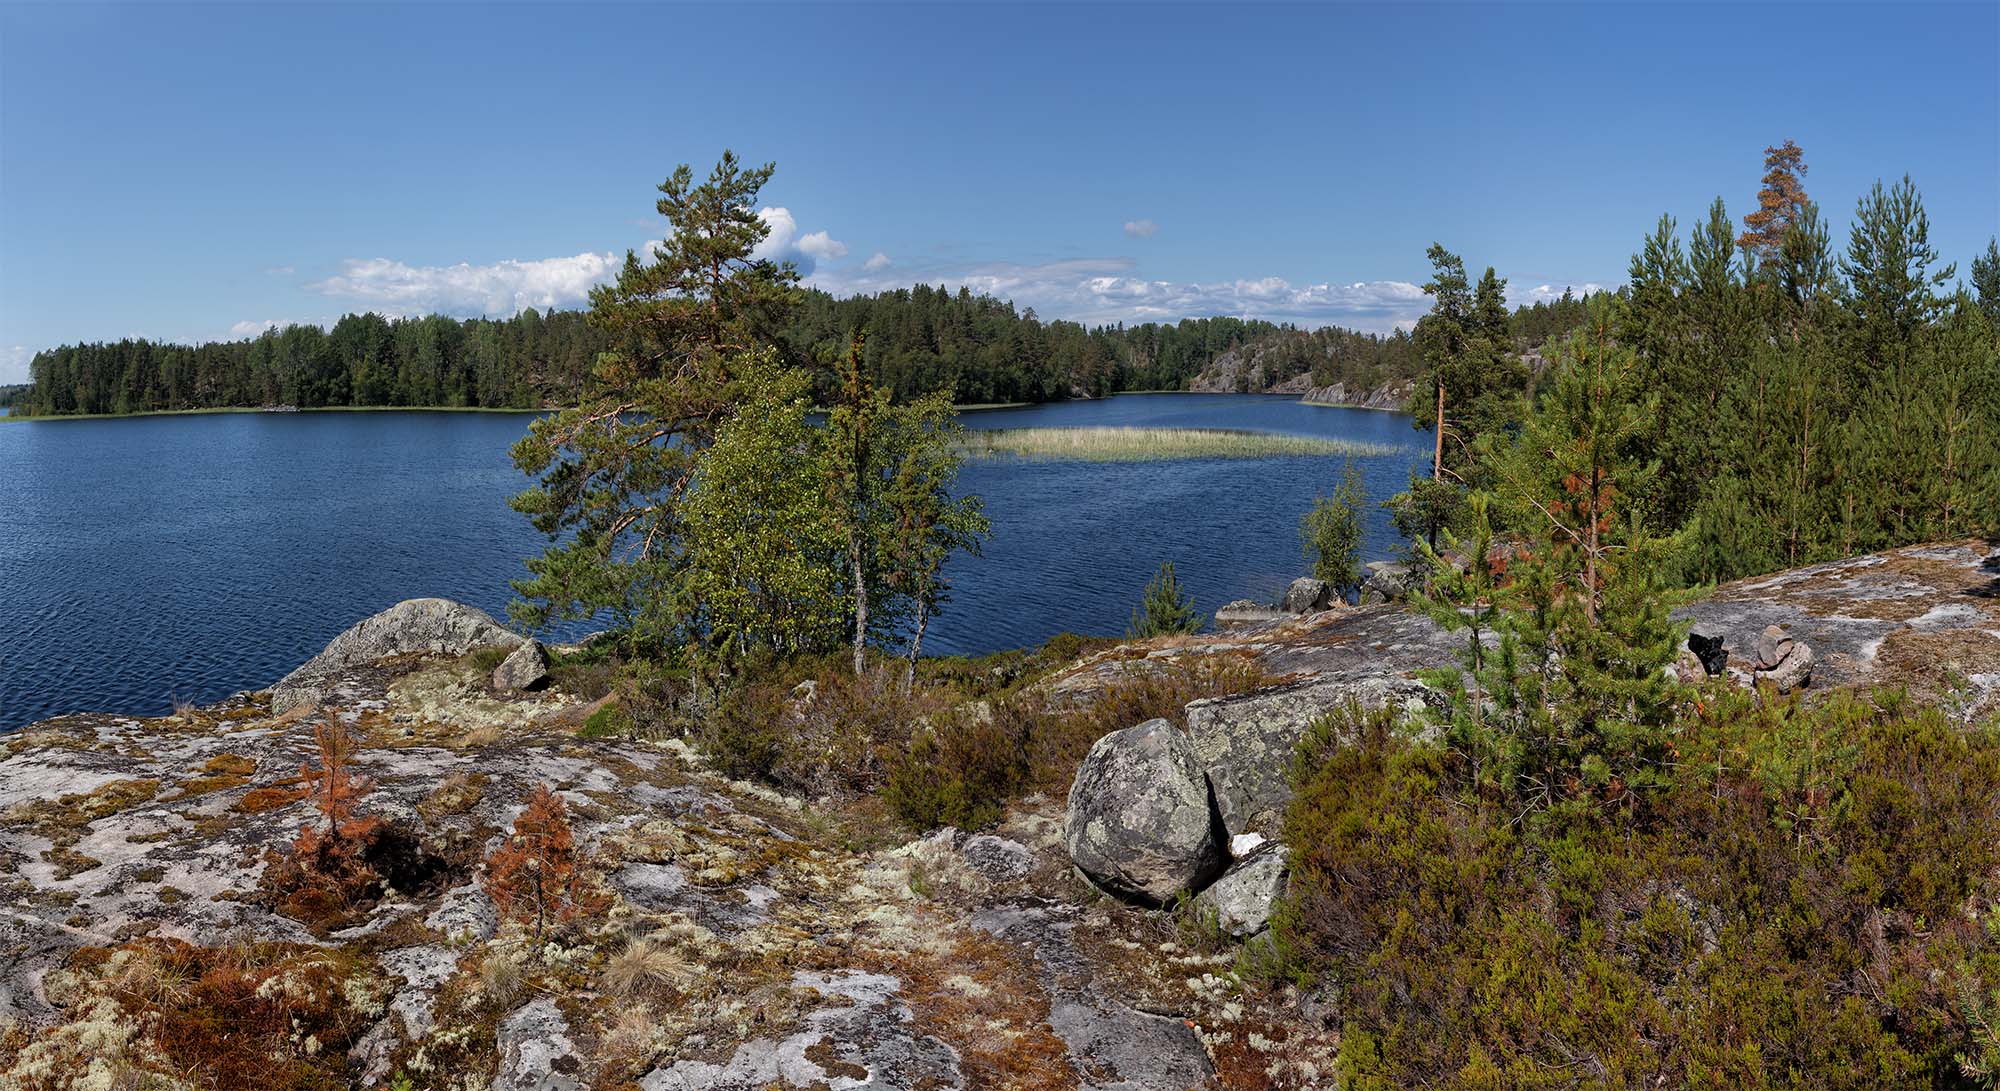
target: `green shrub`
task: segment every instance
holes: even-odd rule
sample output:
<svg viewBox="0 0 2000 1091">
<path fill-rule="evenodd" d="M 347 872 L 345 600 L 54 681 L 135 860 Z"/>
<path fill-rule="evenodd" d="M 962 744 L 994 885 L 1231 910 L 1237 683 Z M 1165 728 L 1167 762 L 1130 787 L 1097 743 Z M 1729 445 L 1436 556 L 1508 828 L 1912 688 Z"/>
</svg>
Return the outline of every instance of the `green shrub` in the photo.
<svg viewBox="0 0 2000 1091">
<path fill-rule="evenodd" d="M 770 685 L 747 685 L 726 694 L 711 714 L 700 719 L 692 734 L 694 742 L 717 770 L 734 779 L 771 780 L 783 757 L 785 741 L 784 719 L 788 708 L 782 688 Z"/>
<path fill-rule="evenodd" d="M 1196 633 L 1202 628 L 1202 617 L 1195 611 L 1192 597 L 1183 593 L 1171 562 L 1164 562 L 1144 590 L 1141 604 L 1133 613 L 1127 634 L 1131 639 L 1142 639 L 1163 635 Z"/>
<path fill-rule="evenodd" d="M 1339 985 L 1346 1024 L 1339 1066 L 1347 1088 L 1530 1088 L 1551 1087 L 1844 1088 L 1954 1086 L 1996 1054 L 1980 1017 L 2000 980 L 2000 943 L 1976 918 L 2000 896 L 2000 732 L 1957 730 L 1941 712 L 1838 699 L 1808 706 L 1714 691 L 1675 724 L 1673 775 L 1637 797 L 1607 802 L 1579 795 L 1537 810 L 1481 788 L 1463 752 L 1412 739 L 1387 714 L 1339 713 L 1309 733 L 1292 770 L 1296 792 L 1284 833 L 1295 854 L 1290 890 L 1274 921 L 1272 976 Z"/>
<path fill-rule="evenodd" d="M 576 733 L 579 738 L 618 738 L 629 737 L 632 733 L 632 723 L 628 714 L 616 704 L 607 704 L 589 715 Z"/>
<path fill-rule="evenodd" d="M 882 793 L 885 802 L 900 819 L 917 830 L 946 826 L 973 830 L 997 822 L 1007 801 L 1018 792 L 1028 773 L 1027 751 L 1019 720 L 974 707 L 940 718 L 914 736 L 909 746 L 890 763 Z"/>
</svg>

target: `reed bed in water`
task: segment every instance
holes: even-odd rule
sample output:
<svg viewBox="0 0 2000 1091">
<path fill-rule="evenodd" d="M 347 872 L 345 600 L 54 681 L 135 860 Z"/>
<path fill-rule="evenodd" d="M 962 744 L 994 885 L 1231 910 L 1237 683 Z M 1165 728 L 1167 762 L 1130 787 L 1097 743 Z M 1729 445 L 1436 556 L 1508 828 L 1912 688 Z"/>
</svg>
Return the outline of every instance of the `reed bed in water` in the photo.
<svg viewBox="0 0 2000 1091">
<path fill-rule="evenodd" d="M 1220 429 L 1112 427 L 972 429 L 964 433 L 960 450 L 969 457 L 1009 456 L 1036 460 L 1100 462 L 1230 458 L 1243 459 L 1290 457 L 1367 457 L 1393 455 L 1400 449 L 1389 444 Z"/>
</svg>

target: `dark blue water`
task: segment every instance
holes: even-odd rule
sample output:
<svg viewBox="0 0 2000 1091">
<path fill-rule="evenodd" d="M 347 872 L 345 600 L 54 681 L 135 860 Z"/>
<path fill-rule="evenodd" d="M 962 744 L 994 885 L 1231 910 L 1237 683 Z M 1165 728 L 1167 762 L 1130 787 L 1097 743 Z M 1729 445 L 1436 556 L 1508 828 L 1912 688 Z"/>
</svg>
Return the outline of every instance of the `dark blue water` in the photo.
<svg viewBox="0 0 2000 1091">
<path fill-rule="evenodd" d="M 163 713 L 175 698 L 203 702 L 275 681 L 352 622 L 405 598 L 432 595 L 462 600 L 502 616 L 523 560 L 544 542 L 504 501 L 525 484 L 506 456 L 530 418 L 515 414 L 386 412 L 206 415 L 0 424 L 0 730 L 71 710 Z M 993 530 L 983 557 L 954 564 L 955 597 L 932 628 L 926 650 L 975 653 L 1036 643 L 1061 630 L 1117 635 L 1159 562 L 1170 559 L 1204 613 L 1235 597 L 1273 599 L 1302 570 L 1297 517 L 1338 479 L 1338 458 L 1096 464 L 973 461 L 962 475 L 963 489 L 983 495 Z M 1241 428 L 1396 443 L 1407 453 L 1361 463 L 1373 498 L 1395 493 L 1423 452 L 1403 415 L 1305 406 L 1281 398 L 1137 394 L 1107 400 L 967 414 L 968 427 L 1143 425 Z M 1394 545 L 1385 515 L 1371 509 L 1366 553 L 1380 557 Z"/>
</svg>

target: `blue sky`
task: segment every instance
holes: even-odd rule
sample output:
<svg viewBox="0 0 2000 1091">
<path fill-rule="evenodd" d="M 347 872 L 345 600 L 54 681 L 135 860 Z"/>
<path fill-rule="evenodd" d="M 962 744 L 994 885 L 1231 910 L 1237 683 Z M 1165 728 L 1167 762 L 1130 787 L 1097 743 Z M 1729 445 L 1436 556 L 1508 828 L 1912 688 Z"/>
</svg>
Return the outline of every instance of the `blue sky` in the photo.
<svg viewBox="0 0 2000 1091">
<path fill-rule="evenodd" d="M 973 285 L 1055 317 L 1128 322 L 1221 312 L 1383 330 L 1423 312 L 1424 249 L 1435 239 L 1509 278 L 1513 297 L 1622 282 L 1629 254 L 1662 211 L 1689 223 L 1719 194 L 1738 218 L 1753 205 L 1763 146 L 1792 137 L 1807 150 L 1808 184 L 1843 234 L 1855 201 L 1873 180 L 1911 174 L 1925 196 L 1936 244 L 1961 271 L 2000 223 L 2000 3 L 1783 5 L 896 6 L 48 5 L 0 5 L 0 382 L 21 378 L 34 350 L 80 339 L 225 337 L 288 321 L 324 322 L 352 310 L 504 314 L 526 305 L 573 306 L 627 249 L 660 236 L 653 187 L 682 160 L 705 169 L 725 146 L 780 167 L 765 195 L 774 253 L 796 258 L 815 283 L 839 293 L 924 282 Z"/>
</svg>

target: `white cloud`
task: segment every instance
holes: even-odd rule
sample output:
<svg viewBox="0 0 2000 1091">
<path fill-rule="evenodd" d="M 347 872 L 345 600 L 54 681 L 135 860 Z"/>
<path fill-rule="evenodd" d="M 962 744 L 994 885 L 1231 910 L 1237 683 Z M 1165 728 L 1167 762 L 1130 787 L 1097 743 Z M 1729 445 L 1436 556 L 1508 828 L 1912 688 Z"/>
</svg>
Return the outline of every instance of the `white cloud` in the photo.
<svg viewBox="0 0 2000 1091">
<path fill-rule="evenodd" d="M 1129 237 L 1142 238 L 1154 236 L 1159 229 L 1157 224 L 1149 218 L 1124 222 L 1123 231 Z"/>
<path fill-rule="evenodd" d="M 889 267 L 892 263 L 890 257 L 885 253 L 878 251 L 868 258 L 862 266 L 862 271 L 869 273 L 878 272 Z"/>
<path fill-rule="evenodd" d="M 765 207 L 758 210 L 757 214 L 769 228 L 768 236 L 751 252 L 754 260 L 792 261 L 802 276 L 812 276 L 821 261 L 836 261 L 849 253 L 846 243 L 833 239 L 825 230 L 799 235 L 796 220 L 790 211 L 783 207 Z"/>
<path fill-rule="evenodd" d="M 848 247 L 842 242 L 832 239 L 827 232 L 822 230 L 804 235 L 798 240 L 797 247 L 799 251 L 817 260 L 826 261 L 838 260 L 848 255 Z"/>
<path fill-rule="evenodd" d="M 1090 258 L 1031 264 L 997 262 L 903 270 L 888 275 L 865 264 L 859 276 L 835 270 L 813 277 L 813 285 L 838 294 L 879 292 L 917 282 L 960 287 L 1010 300 L 1046 319 L 1061 318 L 1090 323 L 1173 321 L 1189 317 L 1232 316 L 1293 323 L 1310 327 L 1333 324 L 1382 333 L 1412 323 L 1430 306 L 1419 286 L 1403 281 L 1297 284 L 1276 276 L 1208 282 L 1179 282 L 1134 276 L 1134 262 L 1127 258 Z"/>
<path fill-rule="evenodd" d="M 574 306 L 584 301 L 591 286 L 611 279 L 622 262 L 616 254 L 586 252 L 576 256 L 525 261 L 505 260 L 488 265 L 414 266 L 388 258 L 352 259 L 344 263 L 341 273 L 309 286 L 326 295 L 351 299 L 377 309 L 408 313 L 434 312 L 465 316 L 478 315 L 509 316 L 529 307 L 544 308 Z"/>
<path fill-rule="evenodd" d="M 276 266 L 270 267 L 263 270 L 265 274 L 276 276 L 288 276 L 293 275 L 296 271 L 295 267 L 291 265 Z"/>
<path fill-rule="evenodd" d="M 0 352 L 0 384 L 28 383 L 30 376 L 29 367 L 33 354 L 25 345 L 13 345 Z"/>
<path fill-rule="evenodd" d="M 510 316 L 530 306 L 540 309 L 583 306 L 592 287 L 613 280 L 624 262 L 621 254 L 585 252 L 573 256 L 530 260 L 506 260 L 484 265 L 421 266 L 387 258 L 351 259 L 342 264 L 340 273 L 307 286 L 321 294 L 350 300 L 384 313 L 405 314 L 440 313 L 462 316 Z M 800 235 L 795 218 L 785 207 L 768 207 L 757 210 L 770 232 L 751 254 L 758 260 L 793 261 L 802 275 L 810 276 L 822 261 L 834 261 L 846 256 L 849 248 L 824 230 Z M 636 248 L 643 255 L 650 255 L 659 242 L 653 239 Z M 271 325 L 239 324 L 254 333 Z"/>
<path fill-rule="evenodd" d="M 294 325 L 305 324 L 292 320 L 268 320 L 246 320 L 233 323 L 229 330 L 230 336 L 234 338 L 254 338 L 269 330 L 282 329 Z"/>
<path fill-rule="evenodd" d="M 1508 292 L 1509 303 L 1514 306 L 1531 305 L 1537 302 L 1551 302 L 1557 300 L 1567 291 L 1579 298 L 1589 294 L 1613 290 L 1611 286 L 1593 282 L 1584 282 L 1579 284 L 1559 286 L 1545 283 L 1526 289 L 1515 289 L 1510 285 Z"/>
</svg>

